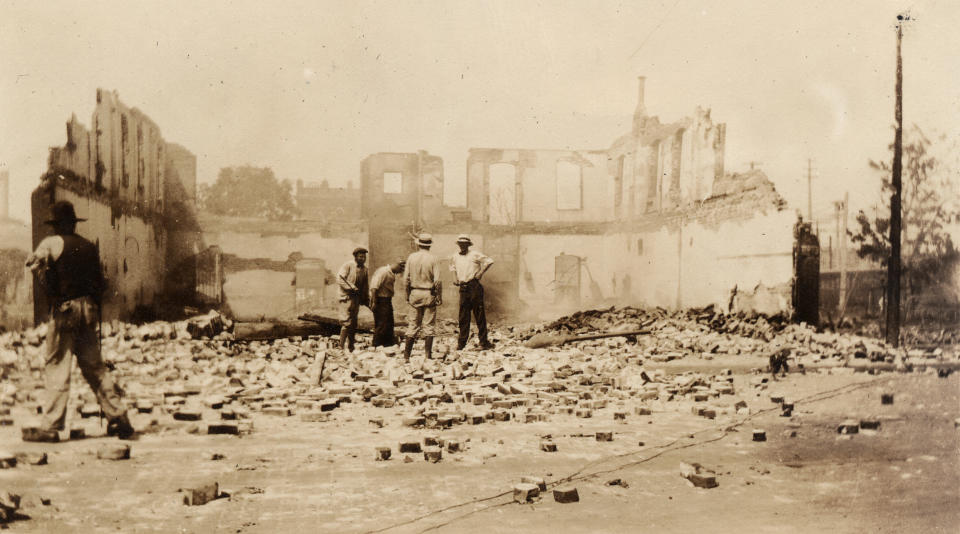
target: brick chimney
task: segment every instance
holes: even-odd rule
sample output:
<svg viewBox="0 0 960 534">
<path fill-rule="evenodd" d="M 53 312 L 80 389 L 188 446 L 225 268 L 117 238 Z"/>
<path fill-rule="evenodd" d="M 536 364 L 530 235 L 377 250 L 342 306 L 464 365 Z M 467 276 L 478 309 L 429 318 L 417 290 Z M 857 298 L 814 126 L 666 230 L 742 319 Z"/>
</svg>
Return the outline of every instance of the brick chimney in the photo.
<svg viewBox="0 0 960 534">
<path fill-rule="evenodd" d="M 6 220 L 9 216 L 9 172 L 6 170 L 0 170 L 0 220 Z"/>
<path fill-rule="evenodd" d="M 645 80 L 645 76 L 638 76 L 638 100 L 633 119 L 633 130 L 635 134 L 641 132 L 646 116 L 646 112 L 644 100 Z"/>
</svg>

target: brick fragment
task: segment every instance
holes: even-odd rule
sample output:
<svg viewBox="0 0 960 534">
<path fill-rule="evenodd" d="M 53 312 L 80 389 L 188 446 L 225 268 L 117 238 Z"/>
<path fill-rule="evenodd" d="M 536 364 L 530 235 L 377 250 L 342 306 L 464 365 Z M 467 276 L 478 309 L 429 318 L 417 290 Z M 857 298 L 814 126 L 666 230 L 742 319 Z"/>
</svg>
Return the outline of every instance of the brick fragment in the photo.
<svg viewBox="0 0 960 534">
<path fill-rule="evenodd" d="M 390 447 L 376 447 L 376 452 L 375 461 L 385 461 L 390 459 L 391 455 L 391 451 Z"/>
<path fill-rule="evenodd" d="M 369 419 L 368 423 L 372 424 L 378 428 L 382 428 L 384 425 L 384 421 L 383 419 L 378 417 L 379 418 L 373 418 Z"/>
<path fill-rule="evenodd" d="M 557 452 L 557 447 L 555 443 L 551 441 L 541 441 L 540 446 L 541 451 L 546 452 Z"/>
<path fill-rule="evenodd" d="M 627 414 L 625 411 L 614 411 L 613 416 L 614 420 L 621 420 L 625 421 L 627 417 L 626 418 Z"/>
<path fill-rule="evenodd" d="M 762 442 L 766 441 L 766 434 L 765 430 L 758 429 L 754 429 L 752 433 L 752 440 L 755 442 Z"/>
<path fill-rule="evenodd" d="M 135 405 L 138 413 L 152 413 L 154 408 L 153 402 L 148 400 L 141 399 L 137 400 Z"/>
<path fill-rule="evenodd" d="M 652 413 L 649 407 L 643 406 L 636 406 L 634 410 L 635 415 L 641 415 L 639 416 L 647 415 L 651 415 Z"/>
<path fill-rule="evenodd" d="M 410 427 L 423 427 L 426 423 L 426 419 L 421 416 L 415 416 L 411 417 L 407 417 L 403 418 L 402 422 L 403 426 Z"/>
<path fill-rule="evenodd" d="M 445 443 L 446 450 L 451 453 L 458 452 L 462 451 L 462 446 L 460 442 L 456 440 L 446 440 Z"/>
<path fill-rule="evenodd" d="M 219 486 L 216 482 L 192 488 L 184 489 L 179 490 L 183 493 L 183 505 L 194 506 L 204 505 L 218 498 L 219 496 Z"/>
<path fill-rule="evenodd" d="M 262 409 L 261 412 L 265 415 L 277 416 L 284 417 L 289 417 L 291 414 L 291 410 L 286 407 L 272 406 L 274 407 L 267 407 Z"/>
<path fill-rule="evenodd" d="M 881 404 L 886 405 L 890 405 L 894 404 L 894 394 L 892 393 L 885 393 L 881 394 Z"/>
<path fill-rule="evenodd" d="M 613 441 L 613 431 L 599 431 L 595 433 L 595 437 L 596 441 L 601 442 L 606 442 Z"/>
<path fill-rule="evenodd" d="M 528 475 L 521 477 L 521 482 L 524 483 L 536 485 L 541 492 L 545 492 L 547 488 L 546 483 L 544 478 L 542 477 Z"/>
<path fill-rule="evenodd" d="M 330 412 L 309 411 L 300 414 L 300 420 L 304 422 L 316 423 L 321 422 L 328 422 L 331 416 Z"/>
<path fill-rule="evenodd" d="M 198 410 L 182 409 L 173 413 L 173 419 L 181 421 L 197 421 L 202 419 L 202 413 Z"/>
<path fill-rule="evenodd" d="M 510 412 L 503 410 L 498 410 L 493 412 L 493 420 L 502 422 L 509 421 L 511 417 Z"/>
<path fill-rule="evenodd" d="M 540 491 L 537 485 L 529 483 L 518 483 L 513 486 L 513 497 L 515 502 L 522 503 L 526 503 L 531 501 L 539 496 Z"/>
<path fill-rule="evenodd" d="M 579 496 L 576 487 L 567 487 L 565 488 L 557 488 L 553 490 L 554 500 L 559 503 L 571 503 L 579 501 Z"/>
<path fill-rule="evenodd" d="M 592 416 L 592 411 L 589 409 L 582 408 L 576 410 L 576 417 L 581 418 L 591 418 Z"/>
<path fill-rule="evenodd" d="M 10 453 L 6 452 L 0 452 L 0 469 L 7 469 L 16 467 L 18 460 L 15 454 Z"/>
<path fill-rule="evenodd" d="M 399 442 L 398 449 L 400 453 L 420 453 L 422 450 L 421 445 L 419 440 L 408 440 Z"/>
<path fill-rule="evenodd" d="M 879 430 L 881 422 L 877 419 L 864 419 L 860 421 L 860 429 L 875 430 Z"/>
<path fill-rule="evenodd" d="M 423 451 L 424 457 L 425 460 L 430 462 L 435 463 L 439 462 L 442 458 L 442 448 L 435 446 L 425 447 Z"/>
<path fill-rule="evenodd" d="M 48 465 L 48 455 L 44 452 L 18 452 L 16 455 L 17 463 L 35 465 Z"/>
<path fill-rule="evenodd" d="M 86 438 L 85 428 L 81 427 L 75 427 L 70 429 L 69 434 L 69 440 L 81 440 Z"/>
<path fill-rule="evenodd" d="M 209 424 L 207 428 L 207 435 L 219 435 L 223 434 L 230 435 L 239 435 L 239 426 L 235 424 L 223 423 L 217 424 Z"/>
<path fill-rule="evenodd" d="M 859 422 L 855 420 L 850 419 L 844 421 L 838 425 L 837 433 L 845 435 L 856 434 L 859 432 Z"/>
<path fill-rule="evenodd" d="M 100 447 L 97 452 L 97 456 L 99 459 L 110 460 L 125 460 L 130 458 L 131 452 L 131 447 L 126 444 L 107 444 Z"/>
</svg>

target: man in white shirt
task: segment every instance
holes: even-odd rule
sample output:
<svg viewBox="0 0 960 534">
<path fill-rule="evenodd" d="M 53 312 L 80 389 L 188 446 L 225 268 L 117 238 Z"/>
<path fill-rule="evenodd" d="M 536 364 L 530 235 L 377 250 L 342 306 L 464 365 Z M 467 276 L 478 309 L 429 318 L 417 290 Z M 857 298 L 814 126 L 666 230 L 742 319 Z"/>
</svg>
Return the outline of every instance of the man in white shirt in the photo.
<svg viewBox="0 0 960 534">
<path fill-rule="evenodd" d="M 489 341 L 484 306 L 484 293 L 480 280 L 493 263 L 493 259 L 475 250 L 468 250 L 472 244 L 470 237 L 464 234 L 457 237 L 457 243 L 460 249 L 459 253 L 452 255 L 450 269 L 455 274 L 455 283 L 459 288 L 459 327 L 458 350 L 463 350 L 469 337 L 470 325 L 470 316 L 472 311 L 477 324 L 478 336 L 482 349 L 491 349 L 495 346 Z"/>
</svg>

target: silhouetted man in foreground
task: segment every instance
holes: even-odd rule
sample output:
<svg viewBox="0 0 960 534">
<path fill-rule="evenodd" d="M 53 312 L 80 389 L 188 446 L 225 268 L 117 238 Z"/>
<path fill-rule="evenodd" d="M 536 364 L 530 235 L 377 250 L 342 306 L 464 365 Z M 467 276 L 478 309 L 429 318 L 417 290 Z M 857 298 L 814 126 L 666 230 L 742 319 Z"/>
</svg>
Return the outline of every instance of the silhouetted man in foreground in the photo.
<svg viewBox="0 0 960 534">
<path fill-rule="evenodd" d="M 59 441 L 58 431 L 64 430 L 72 364 L 72 355 L 76 355 L 79 368 L 96 396 L 102 411 L 108 418 L 107 434 L 124 439 L 130 439 L 134 433 L 119 392 L 102 361 L 98 331 L 96 327 L 100 317 L 101 300 L 106 284 L 103 276 L 97 246 L 75 233 L 76 223 L 85 220 L 77 218 L 72 203 L 61 200 L 52 206 L 52 219 L 44 222 L 53 225 L 55 235 L 45 238 L 27 260 L 27 265 L 39 277 L 50 306 L 50 318 L 46 341 L 45 378 L 47 399 L 44 404 L 43 425 L 38 429 L 24 429 L 23 440 L 53 442 Z"/>
</svg>

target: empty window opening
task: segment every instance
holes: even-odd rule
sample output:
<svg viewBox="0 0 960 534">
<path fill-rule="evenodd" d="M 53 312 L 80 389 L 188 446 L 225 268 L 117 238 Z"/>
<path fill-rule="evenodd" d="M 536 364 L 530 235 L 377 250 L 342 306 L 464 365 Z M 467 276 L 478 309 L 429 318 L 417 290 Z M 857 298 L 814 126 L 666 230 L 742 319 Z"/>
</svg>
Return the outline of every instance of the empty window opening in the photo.
<svg viewBox="0 0 960 534">
<path fill-rule="evenodd" d="M 568 161 L 558 161 L 557 166 L 557 209 L 566 210 L 576 210 L 582 208 L 582 169 L 580 166 Z"/>
<path fill-rule="evenodd" d="M 402 173 L 396 172 L 385 172 L 383 175 L 383 192 L 390 194 L 402 194 Z"/>
</svg>

